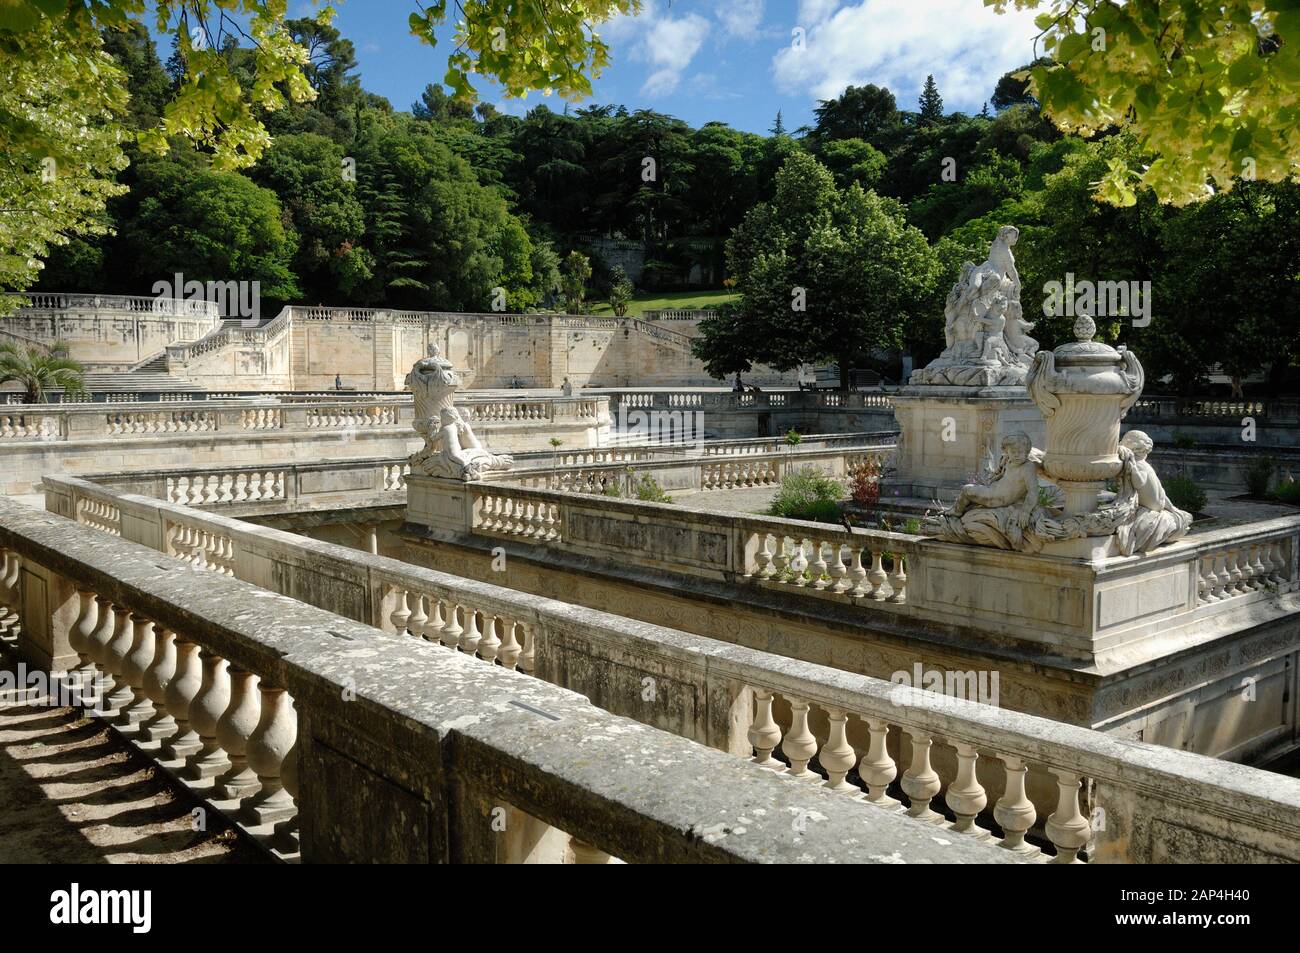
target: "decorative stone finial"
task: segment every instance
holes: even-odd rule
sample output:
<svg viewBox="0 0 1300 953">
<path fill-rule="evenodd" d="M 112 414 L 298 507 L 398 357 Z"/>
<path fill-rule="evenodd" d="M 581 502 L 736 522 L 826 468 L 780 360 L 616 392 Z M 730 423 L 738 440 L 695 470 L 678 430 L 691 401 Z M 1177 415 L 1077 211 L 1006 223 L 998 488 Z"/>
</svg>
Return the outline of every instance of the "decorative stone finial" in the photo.
<svg viewBox="0 0 1300 953">
<path fill-rule="evenodd" d="M 1090 342 L 1096 333 L 1096 326 L 1094 320 L 1089 316 L 1085 314 L 1078 317 L 1073 326 L 1073 332 L 1077 340 L 1081 343 Z"/>
</svg>

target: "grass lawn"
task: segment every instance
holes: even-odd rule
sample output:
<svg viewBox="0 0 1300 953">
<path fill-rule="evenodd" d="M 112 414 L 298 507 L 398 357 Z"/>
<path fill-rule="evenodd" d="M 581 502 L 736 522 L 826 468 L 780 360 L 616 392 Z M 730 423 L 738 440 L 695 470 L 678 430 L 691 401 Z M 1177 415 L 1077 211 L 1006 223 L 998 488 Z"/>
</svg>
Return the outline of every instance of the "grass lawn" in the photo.
<svg viewBox="0 0 1300 953">
<path fill-rule="evenodd" d="M 648 293 L 634 296 L 628 305 L 628 316 L 639 316 L 646 310 L 673 308 L 707 308 L 740 297 L 737 293 L 724 290 L 704 290 L 698 291 Z M 588 301 L 585 309 L 588 313 L 598 315 L 613 314 L 607 301 Z"/>
</svg>

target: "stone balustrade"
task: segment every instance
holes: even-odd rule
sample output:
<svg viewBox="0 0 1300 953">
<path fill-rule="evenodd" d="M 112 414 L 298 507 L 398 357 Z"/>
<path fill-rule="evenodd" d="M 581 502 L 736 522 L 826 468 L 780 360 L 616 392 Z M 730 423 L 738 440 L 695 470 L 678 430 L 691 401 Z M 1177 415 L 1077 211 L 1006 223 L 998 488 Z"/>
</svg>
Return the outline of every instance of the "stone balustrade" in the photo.
<svg viewBox="0 0 1300 953">
<path fill-rule="evenodd" d="M 258 843 L 286 859 L 367 862 L 758 862 L 1016 862 L 1022 858 L 972 837 L 930 838 L 915 819 L 872 807 L 816 784 L 794 784 L 745 760 L 594 707 L 586 698 L 518 671 L 537 645 L 540 607 L 506 590 L 408 569 L 384 559 L 351 581 L 381 593 L 387 631 L 255 586 L 207 563 L 176 560 L 59 517 L 0 500 L 0 620 L 24 657 L 52 649 L 51 664 L 88 710 Z M 172 512 L 172 524 L 197 527 L 203 516 Z M 235 529 L 210 536 L 234 539 Z"/>
<path fill-rule="evenodd" d="M 52 507 L 77 514 L 89 498 L 131 515 L 122 526 L 132 539 L 159 549 L 179 525 L 225 556 L 236 577 L 394 633 L 399 640 L 376 654 L 355 646 L 392 685 L 411 685 L 402 698 L 425 698 L 435 689 L 411 671 L 402 644 L 456 648 L 450 657 L 476 662 L 480 674 L 513 669 L 585 694 L 597 705 L 729 753 L 733 763 L 745 760 L 794 790 L 823 792 L 866 813 L 864 824 L 905 815 L 932 828 L 935 841 L 1000 846 L 993 854 L 1024 861 L 1076 862 L 1147 862 L 1300 860 L 1300 781 L 1189 753 L 1115 738 L 1090 730 L 784 657 L 478 582 L 75 481 L 59 479 L 48 497 Z M 7 511 L 0 521 L 0 547 L 15 548 Z M 727 776 L 711 774 L 715 799 L 729 799 Z M 643 750 L 643 754 L 668 765 L 666 748 Z M 263 595 L 269 613 L 282 612 L 284 603 Z M 329 624 L 329 636 L 343 638 L 340 620 Z M 634 859 L 598 839 L 593 843 L 611 853 Z M 277 681 L 298 698 L 291 678 Z M 469 669 L 453 694 L 462 698 Z M 310 637 L 326 641 L 320 622 Z M 240 664 L 244 670 L 262 674 L 257 664 Z M 547 768 L 564 771 L 563 757 Z M 497 694 L 518 698 L 523 688 Z M 197 725 L 200 745 L 208 722 Z M 202 606 L 186 616 L 204 618 Z M 220 743 L 219 729 L 205 732 Z"/>
<path fill-rule="evenodd" d="M 793 448 L 777 451 L 767 449 L 763 440 L 751 446 L 742 441 L 731 441 L 721 450 L 708 444 L 652 448 L 657 452 L 634 461 L 627 457 L 577 463 L 559 468 L 539 468 L 521 469 L 497 475 L 496 480 L 528 488 L 547 488 L 576 493 L 634 495 L 633 483 L 648 474 L 664 489 L 671 492 L 703 492 L 779 485 L 784 475 L 810 467 L 828 476 L 847 477 L 854 467 L 870 462 L 883 472 L 892 458 L 896 447 L 891 443 L 863 447 L 860 440 L 849 439 L 827 449 Z"/>
<path fill-rule="evenodd" d="M 33 493 L 45 473 L 88 473 L 112 470 L 119 474 L 154 473 L 165 467 L 185 467 L 187 477 L 222 477 L 225 467 L 240 466 L 249 471 L 289 466 L 296 460 L 403 458 L 421 443 L 412 426 L 414 408 L 409 399 L 381 398 L 282 403 L 274 400 L 234 400 L 179 403 L 40 405 L 0 409 L 0 449 L 8 465 L 0 470 L 0 493 L 19 495 Z M 538 404 L 545 407 L 545 419 L 488 419 L 476 424 L 488 445 L 501 452 L 541 451 L 552 437 L 561 439 L 575 451 L 601 444 L 609 426 L 605 398 L 539 398 Z M 484 398 L 470 398 L 458 404 L 468 412 L 497 402 Z"/>
<path fill-rule="evenodd" d="M 92 404 L 56 405 L 29 405 L 20 413 L 0 413 L 0 441 L 65 441 L 134 435 L 158 435 L 228 433 L 267 431 L 346 430 L 361 427 L 409 427 L 413 408 L 409 401 L 377 400 L 282 405 L 277 402 L 205 401 L 200 409 L 190 402 L 178 407 L 156 402 L 133 408 Z"/>
<path fill-rule="evenodd" d="M 1234 611 L 1281 617 L 1297 609 L 1300 516 L 1286 517 L 1193 535 L 1143 557 L 1116 557 L 1093 562 L 964 546 L 904 534 L 761 516 L 714 513 L 608 496 L 591 498 L 591 474 L 609 467 L 584 467 L 566 472 L 589 475 L 579 493 L 496 480 L 469 483 L 470 492 L 450 501 L 436 480 L 408 477 L 408 520 L 470 545 L 475 536 L 503 538 L 534 547 L 564 543 L 543 557 L 559 565 L 571 558 L 600 559 L 612 566 L 671 572 L 740 586 L 779 589 L 796 600 L 834 600 L 857 612 L 886 611 L 959 631 L 996 631 L 1029 647 L 1046 648 L 1067 658 L 1099 662 L 1116 654 L 1134 658 L 1172 637 L 1232 624 Z M 636 472 L 655 472 L 671 488 L 675 474 L 703 473 L 706 463 L 699 460 L 639 463 Z M 853 459 L 848 451 L 819 451 L 807 454 L 827 468 Z"/>
<path fill-rule="evenodd" d="M 121 474 L 88 475 L 90 481 L 128 493 L 136 493 L 187 506 L 221 508 L 244 515 L 270 512 L 303 511 L 341 506 L 394 505 L 402 502 L 409 465 L 405 459 L 367 459 L 269 466 L 173 469 Z"/>
<path fill-rule="evenodd" d="M 220 313 L 216 303 L 197 299 L 180 299 L 146 296 L 135 296 L 30 292 L 21 295 L 11 294 L 5 297 L 15 300 L 25 299 L 22 310 L 33 311 L 117 311 L 135 314 L 195 315 L 219 319 Z"/>
</svg>

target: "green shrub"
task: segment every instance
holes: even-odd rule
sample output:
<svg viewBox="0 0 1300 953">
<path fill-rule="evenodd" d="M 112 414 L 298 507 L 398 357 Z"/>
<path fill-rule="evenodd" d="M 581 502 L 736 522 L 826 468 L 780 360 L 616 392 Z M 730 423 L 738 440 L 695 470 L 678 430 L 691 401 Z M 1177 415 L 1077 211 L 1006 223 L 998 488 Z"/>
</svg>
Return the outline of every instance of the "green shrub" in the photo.
<svg viewBox="0 0 1300 953">
<path fill-rule="evenodd" d="M 826 522 L 836 522 L 839 517 L 839 502 L 845 497 L 845 490 L 839 482 L 811 468 L 804 468 L 788 474 L 783 478 L 779 489 L 768 510 L 770 515 L 786 518 Z"/>
<path fill-rule="evenodd" d="M 1202 512 L 1207 502 L 1207 496 L 1204 490 L 1191 478 L 1181 475 L 1175 475 L 1165 480 L 1163 484 L 1167 495 L 1174 506 L 1193 514 Z"/>
<path fill-rule="evenodd" d="M 1294 505 L 1300 505 L 1300 481 L 1290 479 L 1279 483 L 1275 489 L 1273 494 L 1275 498 L 1282 502 Z"/>
<path fill-rule="evenodd" d="M 1265 456 L 1252 460 L 1246 470 L 1245 478 L 1249 495 L 1253 497 L 1264 498 L 1268 496 L 1268 491 L 1275 464 L 1271 457 Z"/>
<path fill-rule="evenodd" d="M 1180 433 L 1175 433 L 1173 437 L 1173 447 L 1180 449 L 1193 449 L 1196 445 L 1196 441 L 1191 435 Z"/>
<path fill-rule="evenodd" d="M 622 498 L 622 493 L 620 487 L 615 483 L 611 482 L 604 487 L 602 491 L 603 496 L 615 498 Z"/>
<path fill-rule="evenodd" d="M 638 500 L 647 502 L 672 503 L 671 498 L 650 474 L 644 474 L 635 485 L 635 495 Z"/>
</svg>

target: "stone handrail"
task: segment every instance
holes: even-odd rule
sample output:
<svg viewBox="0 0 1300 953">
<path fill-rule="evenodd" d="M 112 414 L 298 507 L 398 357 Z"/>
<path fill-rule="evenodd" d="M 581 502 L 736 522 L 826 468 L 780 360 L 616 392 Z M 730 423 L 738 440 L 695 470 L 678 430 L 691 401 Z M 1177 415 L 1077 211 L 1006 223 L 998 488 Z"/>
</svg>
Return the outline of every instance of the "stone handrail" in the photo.
<svg viewBox="0 0 1300 953">
<path fill-rule="evenodd" d="M 181 316 L 198 315 L 219 318 L 220 314 L 216 303 L 204 300 L 163 298 L 158 297 L 30 292 L 20 295 L 6 295 L 11 299 L 26 299 L 27 303 L 21 310 L 59 311 L 78 310 L 114 311 Z"/>
<path fill-rule="evenodd" d="M 197 563 L 261 583 L 423 643 L 441 643 L 487 663 L 529 672 L 588 694 L 598 704 L 742 756 L 788 778 L 845 795 L 847 803 L 898 812 L 900 794 L 913 818 L 939 826 L 943 804 L 954 820 L 947 837 L 987 839 L 990 813 L 1001 830 L 1000 845 L 1020 859 L 1048 859 L 1026 836 L 1054 846 L 1053 862 L 1070 862 L 1085 848 L 1093 862 L 1300 860 L 1300 781 L 1186 752 L 1112 738 L 1090 730 L 837 670 L 397 562 L 58 477 L 49 488 L 48 505 L 87 524 L 154 545 L 199 552 Z M 598 665 L 591 682 L 566 660 L 571 651 L 579 659 L 600 660 L 627 682 L 607 681 Z M 642 704 L 647 679 L 664 693 L 655 707 Z"/>
<path fill-rule="evenodd" d="M 176 559 L 53 516 L 0 500 L 0 601 L 26 632 L 43 633 L 75 654 L 67 681 L 104 721 L 271 849 L 309 861 L 511 862 L 571 858 L 576 862 L 891 862 L 905 853 L 909 861 L 1009 863 L 1021 859 L 975 838 L 931 838 L 914 820 L 872 808 L 818 784 L 796 784 L 726 753 L 594 707 L 582 696 L 513 670 L 515 660 L 486 648 L 477 621 L 510 637 L 540 616 L 539 607 L 485 599 L 474 584 L 437 574 L 419 581 L 436 593 L 443 585 L 453 628 L 459 607 L 466 625 L 453 641 L 442 626 L 436 639 L 413 638 L 401 591 L 384 578 L 391 561 L 379 560 L 352 581 L 390 591 L 398 626 L 388 632 L 237 579 L 231 538 L 184 516 L 165 533 Z M 36 604 L 16 582 L 19 575 L 39 575 L 49 596 Z M 104 676 L 112 677 L 111 694 L 94 695 Z"/>
</svg>

